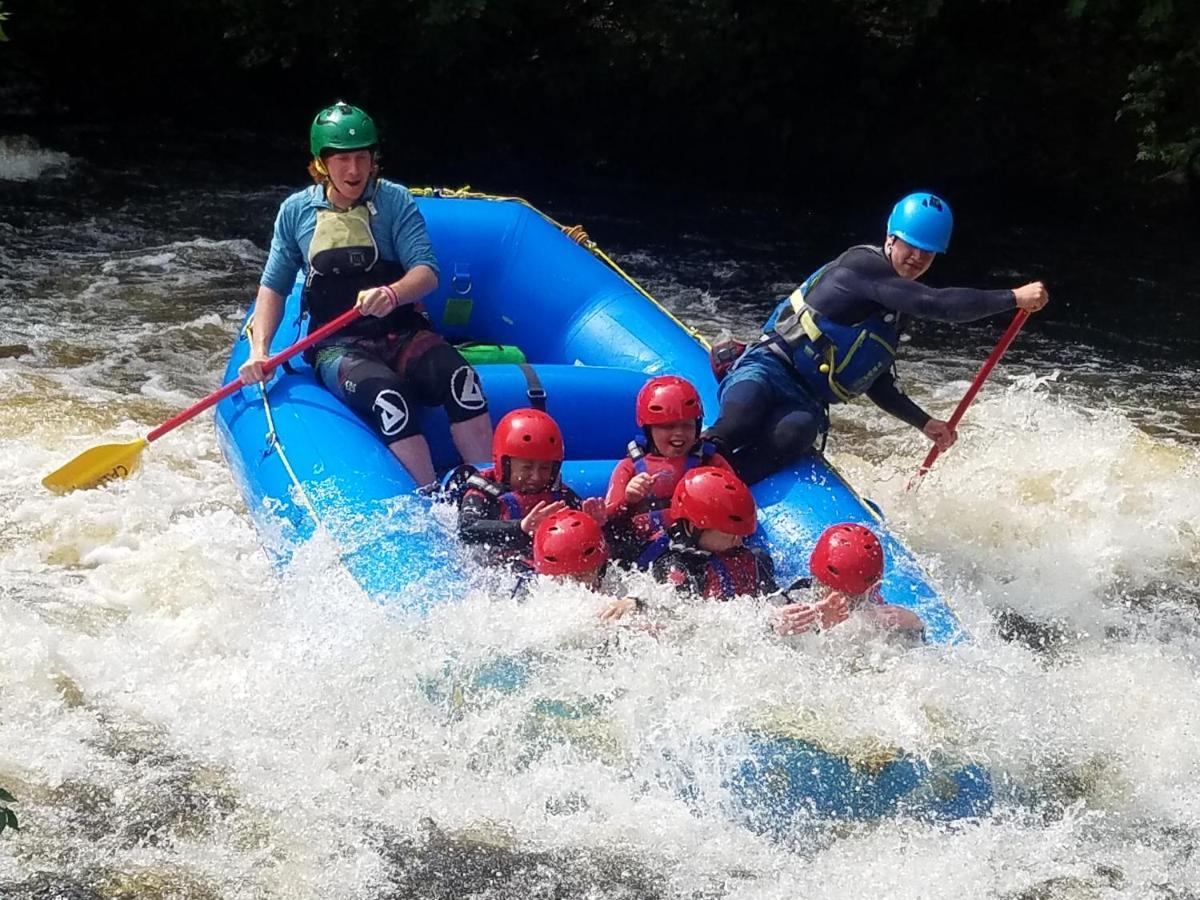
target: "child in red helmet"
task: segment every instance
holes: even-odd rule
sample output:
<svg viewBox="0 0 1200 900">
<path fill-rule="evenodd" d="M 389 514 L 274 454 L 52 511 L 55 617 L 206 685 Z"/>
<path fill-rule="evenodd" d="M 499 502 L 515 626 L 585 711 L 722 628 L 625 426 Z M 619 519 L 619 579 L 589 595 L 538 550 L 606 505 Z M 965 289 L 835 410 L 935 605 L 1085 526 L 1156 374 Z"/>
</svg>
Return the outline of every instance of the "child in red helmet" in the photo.
<svg viewBox="0 0 1200 900">
<path fill-rule="evenodd" d="M 757 530 L 757 509 L 752 493 L 746 484 L 731 471 L 715 467 L 700 467 L 684 474 L 674 492 L 669 510 L 670 524 L 668 533 L 652 542 L 640 561 L 649 563 L 651 572 L 658 580 L 704 598 L 726 600 L 739 596 L 774 598 L 783 596 L 776 583 L 773 562 L 766 550 L 743 543 Z M 822 597 L 815 603 L 789 605 L 789 627 L 799 630 L 782 631 L 776 623 L 775 628 L 781 633 L 799 633 L 800 626 L 826 615 L 827 602 Z"/>
<path fill-rule="evenodd" d="M 563 509 L 541 520 L 534 533 L 532 558 L 518 566 L 519 579 L 513 596 L 525 594 L 534 576 L 545 576 L 573 581 L 593 591 L 600 590 L 609 558 L 609 549 L 600 525 L 592 516 L 577 510 Z M 600 613 L 601 620 L 613 620 L 621 618 L 627 611 L 645 606 L 643 602 L 633 597 L 612 600 Z"/>
<path fill-rule="evenodd" d="M 493 467 L 466 475 L 464 491 L 459 502 L 458 524 L 460 536 L 465 543 L 489 546 L 501 561 L 528 555 L 532 545 L 532 536 L 539 523 L 562 509 L 582 509 L 601 520 L 604 516 L 600 500 L 582 501 L 575 492 L 561 483 L 559 472 L 565 455 L 561 431 L 554 419 L 544 412 L 529 408 L 514 410 L 499 420 L 493 435 Z"/>
<path fill-rule="evenodd" d="M 798 634 L 819 626 L 829 627 L 847 619 L 852 612 L 859 611 L 881 627 L 919 637 L 924 633 L 924 623 L 910 609 L 884 602 L 879 593 L 879 585 L 883 577 L 885 560 L 882 544 L 871 529 L 858 524 L 842 523 L 827 528 L 819 538 L 810 558 L 810 578 L 800 580 L 789 589 L 789 598 L 795 590 L 811 589 L 813 596 L 809 602 L 794 602 L 780 608 L 774 630 L 783 635 Z"/>
<path fill-rule="evenodd" d="M 699 466 L 712 466 L 731 471 L 729 463 L 710 445 L 699 441 L 703 412 L 700 397 L 694 386 L 683 377 L 669 375 L 651 378 L 639 392 L 636 402 L 636 420 L 644 435 L 629 444 L 627 457 L 618 464 L 611 477 L 605 500 L 616 556 L 629 561 L 636 559 L 650 542 L 664 531 L 666 513 L 676 486 L 684 474 Z"/>
<path fill-rule="evenodd" d="M 654 540 L 638 562 L 648 565 L 657 580 L 706 598 L 726 600 L 743 595 L 763 596 L 777 592 L 773 562 L 763 549 L 746 547 L 743 541 L 757 529 L 755 501 L 748 487 L 728 469 L 705 466 L 684 473 L 674 491 L 669 510 L 670 525 L 668 533 Z"/>
<path fill-rule="evenodd" d="M 593 589 L 598 588 L 609 557 L 609 551 L 599 523 L 592 517 L 581 511 L 565 509 L 552 514 L 541 522 L 534 533 L 531 572 L 540 575 L 569 578 Z"/>
</svg>

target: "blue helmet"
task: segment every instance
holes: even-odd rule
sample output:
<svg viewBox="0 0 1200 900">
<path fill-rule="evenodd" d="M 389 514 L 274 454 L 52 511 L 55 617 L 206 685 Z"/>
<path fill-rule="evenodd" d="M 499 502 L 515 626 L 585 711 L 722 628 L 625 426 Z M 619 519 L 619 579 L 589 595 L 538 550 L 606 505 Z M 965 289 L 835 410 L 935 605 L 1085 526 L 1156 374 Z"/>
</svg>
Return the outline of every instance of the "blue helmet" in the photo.
<svg viewBox="0 0 1200 900">
<path fill-rule="evenodd" d="M 953 216 L 948 203 L 934 194 L 919 192 L 906 196 L 895 205 L 887 223 L 887 233 L 898 237 L 907 243 L 922 250 L 943 253 L 947 251 L 953 227 Z"/>
</svg>

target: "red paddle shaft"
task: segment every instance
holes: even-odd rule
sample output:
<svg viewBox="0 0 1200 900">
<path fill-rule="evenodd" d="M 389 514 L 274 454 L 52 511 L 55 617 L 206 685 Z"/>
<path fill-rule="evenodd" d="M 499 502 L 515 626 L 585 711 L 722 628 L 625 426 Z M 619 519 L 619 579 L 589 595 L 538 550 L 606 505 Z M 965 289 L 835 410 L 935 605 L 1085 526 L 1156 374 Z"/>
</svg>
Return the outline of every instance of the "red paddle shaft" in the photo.
<svg viewBox="0 0 1200 900">
<path fill-rule="evenodd" d="M 292 345 L 267 359 L 263 364 L 264 373 L 268 373 L 285 361 L 295 356 L 339 330 L 361 315 L 357 307 L 349 310 Z M 146 435 L 147 444 L 153 441 L 198 415 L 245 386 L 241 379 L 236 379 L 169 419 Z"/>
<path fill-rule="evenodd" d="M 1014 340 L 1030 314 L 1025 310 L 1019 310 L 993 350 L 980 368 L 973 381 L 954 411 L 948 422 L 951 429 L 955 429 L 992 370 Z M 931 449 L 915 476 L 913 481 L 918 482 L 932 466 L 941 453 L 936 444 Z M 914 485 L 910 482 L 909 489 Z"/>
</svg>

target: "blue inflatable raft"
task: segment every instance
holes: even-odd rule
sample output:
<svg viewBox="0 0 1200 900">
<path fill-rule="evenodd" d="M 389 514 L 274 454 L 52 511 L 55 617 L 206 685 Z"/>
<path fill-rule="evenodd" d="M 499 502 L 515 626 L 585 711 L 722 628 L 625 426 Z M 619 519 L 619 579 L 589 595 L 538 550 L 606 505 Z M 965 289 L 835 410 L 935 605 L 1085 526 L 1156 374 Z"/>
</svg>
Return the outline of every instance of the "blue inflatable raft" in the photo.
<svg viewBox="0 0 1200 900">
<path fill-rule="evenodd" d="M 718 407 L 705 344 L 614 265 L 579 229 L 565 229 L 520 200 L 454 192 L 416 192 L 441 268 L 440 288 L 425 301 L 435 327 L 449 339 L 518 346 L 533 366 L 549 411 L 565 434 L 564 480 L 584 496 L 602 495 L 613 468 L 636 432 L 633 397 L 650 375 L 682 374 L 700 389 L 709 425 Z M 345 566 L 367 592 L 385 602 L 420 606 L 448 596 L 447 580 L 469 577 L 450 531 L 428 515 L 411 479 L 367 426 L 316 382 L 308 365 L 296 359 L 290 372 L 281 372 L 265 387 L 246 388 L 217 405 L 216 419 L 221 447 L 269 549 L 282 559 L 320 529 L 336 543 Z M 985 773 L 970 766 L 939 774 L 940 791 L 926 791 L 932 772 L 926 763 L 902 755 L 867 772 L 800 740 L 764 734 L 728 782 L 756 828 L 771 829 L 800 809 L 835 816 L 871 816 L 909 808 L 904 800 L 924 795 L 919 811 L 939 817 L 974 815 L 988 808 L 991 794 Z M 910 607 L 925 620 L 929 642 L 953 642 L 961 636 L 959 624 L 908 551 L 889 534 L 878 516 L 819 454 L 753 487 L 759 506 L 759 541 L 770 550 L 783 584 L 803 572 L 813 543 L 825 526 L 842 521 L 863 522 L 881 533 L 889 563 L 883 591 L 890 602 Z M 493 419 L 529 403 L 530 380 L 516 363 L 478 366 Z M 442 410 L 424 410 L 422 424 L 439 471 L 459 463 Z M 298 281 L 271 349 L 277 352 L 304 336 Z M 226 377 L 233 380 L 250 347 L 244 333 L 231 354 Z"/>
</svg>

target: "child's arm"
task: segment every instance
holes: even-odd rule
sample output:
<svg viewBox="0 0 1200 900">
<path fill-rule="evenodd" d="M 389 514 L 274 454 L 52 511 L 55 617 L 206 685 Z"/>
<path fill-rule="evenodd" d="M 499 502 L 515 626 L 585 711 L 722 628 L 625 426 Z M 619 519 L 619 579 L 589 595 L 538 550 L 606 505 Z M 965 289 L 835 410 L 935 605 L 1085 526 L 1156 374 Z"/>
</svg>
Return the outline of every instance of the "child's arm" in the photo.
<svg viewBox="0 0 1200 900">
<path fill-rule="evenodd" d="M 458 527 L 460 539 L 469 544 L 487 544 L 504 547 L 527 548 L 532 546 L 531 536 L 524 531 L 520 520 L 501 520 L 499 505 L 481 492 L 469 491 L 463 498 L 459 506 Z"/>
<path fill-rule="evenodd" d="M 607 512 L 610 517 L 628 513 L 628 506 L 626 496 L 627 487 L 634 474 L 632 462 L 623 458 L 613 470 L 604 500 Z"/>
<path fill-rule="evenodd" d="M 902 633 L 923 640 L 925 628 L 924 624 L 920 617 L 913 611 L 899 605 L 884 603 L 879 603 L 866 606 L 863 613 L 872 621 L 881 627 L 892 631 Z"/>
<path fill-rule="evenodd" d="M 782 635 L 795 635 L 810 631 L 830 628 L 847 619 L 850 613 L 847 598 L 839 592 L 835 592 L 816 602 L 806 602 L 790 603 L 781 607 L 776 611 L 772 621 L 772 626 L 776 633 Z"/>
</svg>

